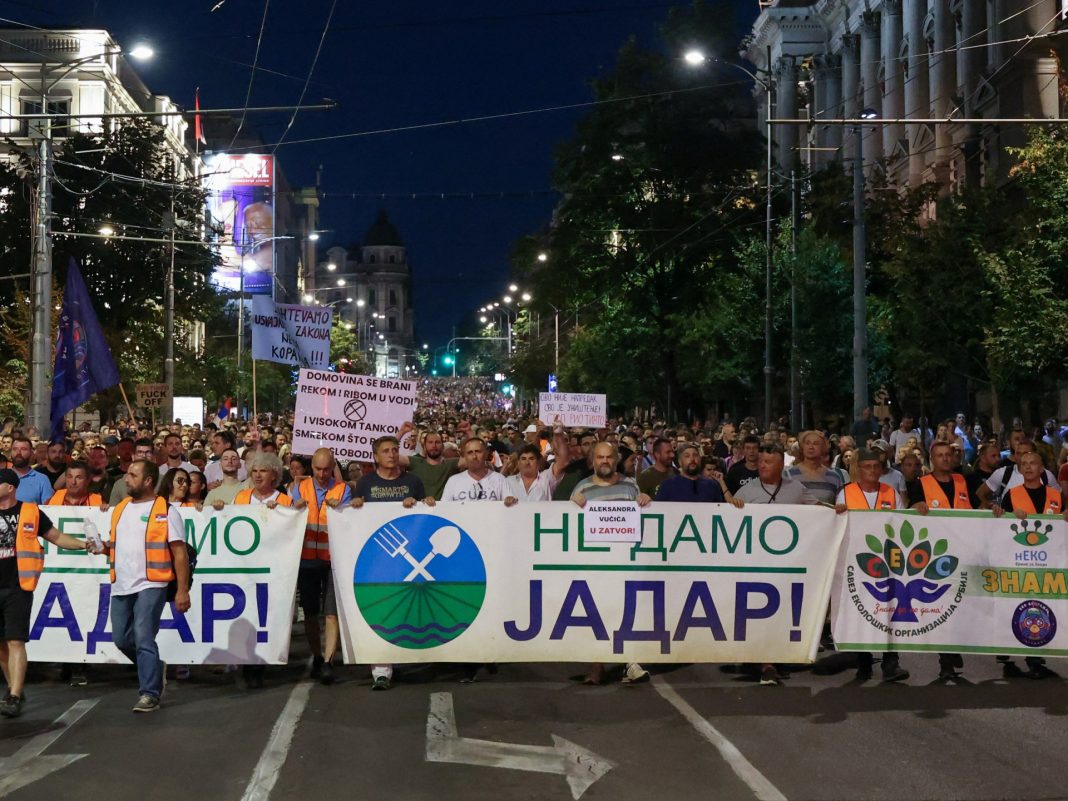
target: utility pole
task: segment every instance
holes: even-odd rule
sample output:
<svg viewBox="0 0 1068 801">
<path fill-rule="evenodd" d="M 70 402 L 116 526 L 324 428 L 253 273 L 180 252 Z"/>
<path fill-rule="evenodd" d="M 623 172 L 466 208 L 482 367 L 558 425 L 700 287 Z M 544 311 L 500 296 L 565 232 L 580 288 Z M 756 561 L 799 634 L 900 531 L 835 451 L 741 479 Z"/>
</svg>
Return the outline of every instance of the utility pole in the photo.
<svg viewBox="0 0 1068 801">
<path fill-rule="evenodd" d="M 774 93 L 771 81 L 771 51 L 769 46 L 767 51 L 768 83 L 764 86 L 766 97 L 766 246 L 765 283 L 765 351 L 764 374 L 764 430 L 769 430 L 772 416 L 772 380 L 773 376 L 772 355 L 772 298 L 771 293 L 773 262 L 773 191 L 772 130 L 771 121 L 774 116 Z"/>
<path fill-rule="evenodd" d="M 796 179 L 796 170 L 791 170 L 791 177 L 791 293 L 790 297 L 791 315 L 791 350 L 790 373 L 791 430 L 796 433 L 801 429 L 800 370 L 798 350 L 798 334 L 797 251 L 797 231 L 799 223 L 798 204 L 798 185 Z"/>
<path fill-rule="evenodd" d="M 175 212 L 175 191 L 172 186 L 169 215 L 165 227 L 169 227 L 169 261 L 166 269 L 165 286 L 165 351 L 164 374 L 168 398 L 164 411 L 166 422 L 173 422 L 174 418 L 173 408 L 174 390 L 174 348 L 175 326 L 175 288 L 174 281 L 175 259 L 175 238 L 177 222 Z"/>
<path fill-rule="evenodd" d="M 853 128 L 855 139 L 855 156 L 853 166 L 853 302 L 854 321 L 853 342 L 853 420 L 860 419 L 862 411 L 868 404 L 866 306 L 866 241 L 864 201 L 865 197 L 863 163 L 863 133 L 861 124 Z"/>
<path fill-rule="evenodd" d="M 50 412 L 50 393 L 46 393 L 47 378 L 50 367 L 52 292 L 52 239 L 51 235 L 52 191 L 51 173 L 53 168 L 51 142 L 51 120 L 47 115 L 48 106 L 47 67 L 41 66 L 41 110 L 46 116 L 29 123 L 29 128 L 38 138 L 38 180 L 35 228 L 33 332 L 31 344 L 31 402 L 29 406 L 28 422 L 37 428 L 42 438 L 48 431 Z"/>
</svg>

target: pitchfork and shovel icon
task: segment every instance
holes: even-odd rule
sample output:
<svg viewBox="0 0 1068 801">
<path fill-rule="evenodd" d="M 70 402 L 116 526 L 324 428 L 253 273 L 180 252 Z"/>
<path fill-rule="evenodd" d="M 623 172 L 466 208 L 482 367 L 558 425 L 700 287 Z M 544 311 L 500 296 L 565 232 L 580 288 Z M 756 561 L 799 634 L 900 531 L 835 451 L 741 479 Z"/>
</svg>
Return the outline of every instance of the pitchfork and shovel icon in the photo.
<svg viewBox="0 0 1068 801">
<path fill-rule="evenodd" d="M 402 556 L 413 568 L 402 581 L 410 582 L 417 576 L 422 575 L 428 582 L 436 579 L 425 569 L 438 555 L 447 559 L 453 555 L 461 543 L 462 537 L 460 530 L 454 526 L 445 526 L 436 530 L 429 538 L 432 549 L 421 561 L 417 561 L 407 549 L 409 539 L 391 523 L 382 527 L 372 538 L 391 558 Z"/>
</svg>

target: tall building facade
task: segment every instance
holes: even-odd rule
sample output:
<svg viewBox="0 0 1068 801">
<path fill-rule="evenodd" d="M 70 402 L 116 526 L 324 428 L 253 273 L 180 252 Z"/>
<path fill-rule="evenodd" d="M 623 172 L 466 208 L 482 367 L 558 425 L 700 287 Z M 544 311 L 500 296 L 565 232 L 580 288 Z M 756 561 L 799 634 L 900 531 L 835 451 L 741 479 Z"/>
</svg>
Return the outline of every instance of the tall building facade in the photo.
<svg viewBox="0 0 1068 801">
<path fill-rule="evenodd" d="M 1058 118 L 1061 112 L 1058 53 L 1068 54 L 1068 40 L 1058 35 L 1066 22 L 1062 0 L 970 0 L 779 0 L 763 6 L 741 53 L 773 87 L 773 118 L 806 120 L 807 124 L 774 126 L 775 159 L 784 171 L 797 166 L 815 171 L 836 160 L 852 162 L 860 135 L 865 167 L 882 169 L 899 186 L 935 181 L 948 190 L 1005 178 L 1012 163 L 1005 148 L 1025 143 L 1025 125 L 981 121 L 999 118 Z M 820 123 L 821 119 L 857 119 L 864 113 L 903 122 L 854 128 Z M 768 92 L 756 87 L 762 115 L 768 114 Z M 952 124 L 919 121 L 924 120 L 976 120 Z"/>
<path fill-rule="evenodd" d="M 327 261 L 320 262 L 317 272 L 315 298 L 318 302 L 331 305 L 342 322 L 352 326 L 358 337 L 360 349 L 368 355 L 376 376 L 404 378 L 413 373 L 417 364 L 411 286 L 411 273 L 403 238 L 382 210 L 358 245 L 351 248 L 333 247 L 326 252 Z"/>
</svg>

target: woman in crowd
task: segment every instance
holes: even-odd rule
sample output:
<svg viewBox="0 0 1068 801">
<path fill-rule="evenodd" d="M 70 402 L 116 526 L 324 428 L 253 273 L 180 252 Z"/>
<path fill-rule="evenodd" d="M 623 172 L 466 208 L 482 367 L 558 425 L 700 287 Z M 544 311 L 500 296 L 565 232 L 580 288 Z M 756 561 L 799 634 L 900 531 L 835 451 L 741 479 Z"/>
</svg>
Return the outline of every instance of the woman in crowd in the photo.
<svg viewBox="0 0 1068 801">
<path fill-rule="evenodd" d="M 190 481 L 187 502 L 195 504 L 203 504 L 207 491 L 207 483 L 203 472 L 198 470 L 190 472 L 189 477 Z"/>
<path fill-rule="evenodd" d="M 173 468 L 166 473 L 160 482 L 156 495 L 166 498 L 171 505 L 184 506 L 194 505 L 189 502 L 190 476 L 184 468 Z"/>
</svg>

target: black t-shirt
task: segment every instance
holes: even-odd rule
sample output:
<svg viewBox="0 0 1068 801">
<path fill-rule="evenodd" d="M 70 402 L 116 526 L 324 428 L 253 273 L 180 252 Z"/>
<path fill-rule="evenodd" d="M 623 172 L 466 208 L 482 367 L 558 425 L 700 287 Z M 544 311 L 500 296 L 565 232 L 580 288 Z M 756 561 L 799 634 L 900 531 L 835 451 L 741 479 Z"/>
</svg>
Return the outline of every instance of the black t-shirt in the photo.
<svg viewBox="0 0 1068 801">
<path fill-rule="evenodd" d="M 65 472 L 65 468 L 58 471 L 53 471 L 47 467 L 47 462 L 39 465 L 35 465 L 33 469 L 47 477 L 51 485 L 54 487 L 56 482 Z"/>
<path fill-rule="evenodd" d="M 743 460 L 731 466 L 724 477 L 729 491 L 732 495 L 738 491 L 741 487 L 758 478 L 758 471 L 747 467 Z"/>
<path fill-rule="evenodd" d="M 1044 512 L 1047 496 L 1047 487 L 1043 485 L 1037 488 L 1025 488 L 1029 496 L 1034 507 L 1040 514 Z M 1012 503 L 1011 492 L 1006 492 L 1001 502 L 1001 505 L 1005 512 L 1013 512 L 1014 510 Z"/>
<path fill-rule="evenodd" d="M 974 474 L 964 476 L 970 503 L 973 509 L 980 509 L 980 502 L 977 495 L 978 489 L 982 482 L 980 478 Z M 925 497 L 920 480 L 906 482 L 906 492 L 910 506 L 924 501 Z M 950 509 L 954 508 L 952 505 L 954 500 L 955 492 L 954 482 L 950 480 L 949 482 L 937 482 L 951 504 Z"/>
<path fill-rule="evenodd" d="M 22 502 L 16 502 L 11 508 L 0 510 L 0 589 L 10 589 L 18 587 L 18 575 L 16 555 L 16 547 L 18 531 L 18 521 L 21 510 Z M 53 524 L 46 514 L 40 510 L 38 534 L 44 534 L 52 528 Z"/>
<path fill-rule="evenodd" d="M 353 493 L 353 497 L 362 497 L 365 502 L 377 502 L 402 501 L 409 497 L 413 497 L 417 500 L 423 500 L 426 494 L 422 480 L 411 472 L 405 472 L 395 479 L 386 479 L 381 477 L 376 470 L 361 477 L 357 482 Z"/>
</svg>

